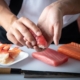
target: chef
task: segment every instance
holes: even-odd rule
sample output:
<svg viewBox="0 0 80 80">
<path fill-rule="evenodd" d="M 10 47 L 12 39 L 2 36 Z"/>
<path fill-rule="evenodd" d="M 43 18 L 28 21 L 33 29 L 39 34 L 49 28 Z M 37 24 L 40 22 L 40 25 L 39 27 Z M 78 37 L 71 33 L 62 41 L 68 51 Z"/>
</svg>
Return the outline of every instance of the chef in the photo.
<svg viewBox="0 0 80 80">
<path fill-rule="evenodd" d="M 40 51 L 41 50 L 37 47 L 39 46 L 35 46 L 36 42 L 34 38 L 30 32 L 29 29 L 30 29 L 38 36 L 43 35 L 47 41 L 49 46 L 52 42 L 53 41 L 56 45 L 60 43 L 67 43 L 73 41 L 78 42 L 79 44 L 80 40 L 80 36 L 78 28 L 77 21 L 76 21 L 79 16 L 80 10 L 80 0 L 0 0 L 0 26 L 1 24 L 0 31 L 0 41 L 3 43 L 12 43 L 16 44 L 20 46 L 24 46 L 24 45 L 28 47 L 29 48 L 33 48 L 37 50 L 38 51 Z"/>
</svg>

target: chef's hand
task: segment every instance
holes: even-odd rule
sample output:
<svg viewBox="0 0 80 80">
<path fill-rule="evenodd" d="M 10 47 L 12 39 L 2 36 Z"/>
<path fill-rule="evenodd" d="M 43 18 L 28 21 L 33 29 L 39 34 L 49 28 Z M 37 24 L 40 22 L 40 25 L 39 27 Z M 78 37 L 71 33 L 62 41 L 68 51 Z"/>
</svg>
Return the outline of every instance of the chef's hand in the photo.
<svg viewBox="0 0 80 80">
<path fill-rule="evenodd" d="M 41 35 L 41 32 L 39 28 L 32 22 L 27 18 L 21 17 L 21 18 L 14 21 L 10 26 L 7 32 L 7 38 L 13 43 L 20 46 L 27 46 L 29 48 L 34 48 L 32 47 L 36 45 L 36 42 L 34 38 L 30 32 L 29 31 L 30 28 L 37 36 Z"/>
<path fill-rule="evenodd" d="M 44 36 L 48 43 L 48 47 L 50 45 L 53 40 L 56 45 L 59 43 L 59 40 L 61 36 L 61 32 L 63 24 L 63 12 L 60 8 L 57 3 L 52 3 L 52 4 L 46 7 L 43 11 L 40 17 L 37 25 L 41 30 Z M 38 48 L 35 49 L 40 50 Z"/>
</svg>

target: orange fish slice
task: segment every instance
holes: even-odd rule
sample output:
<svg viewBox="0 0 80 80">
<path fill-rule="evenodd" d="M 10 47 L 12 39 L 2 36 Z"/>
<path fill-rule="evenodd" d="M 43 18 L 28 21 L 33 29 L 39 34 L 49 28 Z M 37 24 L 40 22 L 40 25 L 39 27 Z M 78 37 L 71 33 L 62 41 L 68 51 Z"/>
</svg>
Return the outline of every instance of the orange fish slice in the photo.
<svg viewBox="0 0 80 80">
<path fill-rule="evenodd" d="M 18 47 L 17 47 L 13 48 L 13 49 L 8 51 L 10 56 L 10 57 L 15 58 L 18 56 L 21 51 Z"/>
<path fill-rule="evenodd" d="M 3 50 L 8 51 L 10 49 L 11 45 L 12 44 L 8 44 L 4 46 Z"/>
<path fill-rule="evenodd" d="M 15 59 L 19 54 L 21 50 L 17 47 L 15 47 L 11 50 L 10 51 L 11 44 L 4 44 L 0 43 L 0 63 L 6 64 L 9 63 L 13 62 Z"/>
<path fill-rule="evenodd" d="M 74 42 L 70 42 L 72 43 L 65 44 L 61 46 L 58 48 L 58 52 L 59 52 L 68 56 L 75 59 L 80 60 L 80 44 Z"/>
<path fill-rule="evenodd" d="M 36 40 L 37 42 L 38 47 L 44 49 L 48 46 L 46 45 L 48 45 L 46 40 L 43 35 L 39 36 L 36 36 L 30 29 L 30 31 Z"/>
<path fill-rule="evenodd" d="M 0 44 L 0 52 L 3 51 L 8 51 L 10 49 L 11 45 L 12 44 Z"/>
</svg>

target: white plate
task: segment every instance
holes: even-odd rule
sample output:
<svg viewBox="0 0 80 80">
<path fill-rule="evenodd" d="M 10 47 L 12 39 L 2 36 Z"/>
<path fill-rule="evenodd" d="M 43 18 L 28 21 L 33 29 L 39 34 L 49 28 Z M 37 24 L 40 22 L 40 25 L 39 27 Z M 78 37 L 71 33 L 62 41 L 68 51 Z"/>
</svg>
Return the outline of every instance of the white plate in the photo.
<svg viewBox="0 0 80 80">
<path fill-rule="evenodd" d="M 27 58 L 29 55 L 28 53 L 21 51 L 18 56 L 13 62 L 6 64 L 4 64 L 0 63 L 0 66 L 9 66 L 21 61 Z"/>
</svg>

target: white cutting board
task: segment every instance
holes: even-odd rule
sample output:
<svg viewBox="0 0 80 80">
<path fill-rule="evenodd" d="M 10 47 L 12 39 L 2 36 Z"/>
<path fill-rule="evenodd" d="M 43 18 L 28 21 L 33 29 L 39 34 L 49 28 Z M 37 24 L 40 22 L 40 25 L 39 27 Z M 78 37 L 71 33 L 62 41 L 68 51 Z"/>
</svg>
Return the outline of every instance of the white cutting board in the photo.
<svg viewBox="0 0 80 80">
<path fill-rule="evenodd" d="M 31 53 L 35 51 L 33 49 L 29 49 L 25 47 L 22 47 L 21 49 L 28 53 L 29 53 L 29 57 L 24 60 L 21 61 L 11 66 L 8 67 L 13 68 L 19 68 L 27 70 L 33 70 L 46 71 L 53 71 L 66 72 L 73 72 L 80 73 L 80 61 L 69 58 L 68 62 L 62 65 L 57 67 L 51 66 L 40 61 L 31 57 Z M 50 48 L 57 50 L 57 49 L 60 45 L 59 46 L 51 45 L 50 44 Z"/>
</svg>

